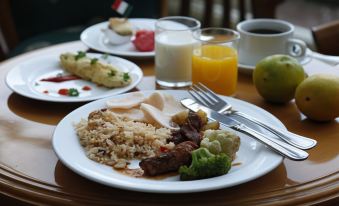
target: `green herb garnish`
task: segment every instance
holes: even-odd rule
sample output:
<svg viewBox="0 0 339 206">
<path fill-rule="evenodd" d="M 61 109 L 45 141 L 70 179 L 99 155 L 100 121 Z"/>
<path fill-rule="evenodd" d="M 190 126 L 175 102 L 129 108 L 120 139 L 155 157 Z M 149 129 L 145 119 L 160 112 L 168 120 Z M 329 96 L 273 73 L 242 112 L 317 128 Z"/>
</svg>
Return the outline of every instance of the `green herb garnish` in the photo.
<svg viewBox="0 0 339 206">
<path fill-rule="evenodd" d="M 74 88 L 70 88 L 68 91 L 68 96 L 79 96 L 79 91 L 78 90 Z"/>
<path fill-rule="evenodd" d="M 76 60 L 86 57 L 86 53 L 82 51 L 78 51 L 78 53 L 75 57 L 75 61 Z"/>
<path fill-rule="evenodd" d="M 93 65 L 97 63 L 96 62 L 99 60 L 97 58 L 93 58 L 92 60 L 91 58 L 91 63 L 89 64 Z"/>
<path fill-rule="evenodd" d="M 129 80 L 130 78 L 129 74 L 127 72 L 123 74 L 123 79 L 125 82 Z"/>
<path fill-rule="evenodd" d="M 104 59 L 107 59 L 109 55 L 109 54 L 106 53 L 101 56 L 103 60 Z"/>
<path fill-rule="evenodd" d="M 109 77 L 112 77 L 116 75 L 116 71 L 114 70 L 110 70 L 110 72 L 108 74 Z"/>
</svg>

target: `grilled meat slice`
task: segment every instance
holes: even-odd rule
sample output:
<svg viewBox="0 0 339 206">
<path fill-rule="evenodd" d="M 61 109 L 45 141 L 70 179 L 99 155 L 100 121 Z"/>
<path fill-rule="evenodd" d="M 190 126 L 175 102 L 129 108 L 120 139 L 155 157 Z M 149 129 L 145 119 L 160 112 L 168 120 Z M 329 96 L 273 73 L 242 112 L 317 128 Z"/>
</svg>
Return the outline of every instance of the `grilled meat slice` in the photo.
<svg viewBox="0 0 339 206">
<path fill-rule="evenodd" d="M 180 129 L 172 132 L 172 138 L 168 140 L 175 143 L 173 144 L 178 144 L 185 141 L 192 141 L 199 145 L 202 138 L 202 137 L 200 133 L 201 128 L 204 126 L 202 121 L 199 116 L 195 113 L 193 112 L 189 112 L 188 117 L 186 121 L 183 125 L 180 125 Z"/>
<path fill-rule="evenodd" d="M 150 176 L 154 176 L 156 175 L 178 170 L 180 166 L 185 165 L 189 165 L 191 162 L 191 152 L 199 147 L 198 146 L 198 145 L 191 141 L 186 141 L 177 145 L 174 149 L 169 152 L 160 154 L 160 155 L 155 157 L 143 159 L 139 164 L 139 166 L 144 170 L 144 174 Z"/>
</svg>

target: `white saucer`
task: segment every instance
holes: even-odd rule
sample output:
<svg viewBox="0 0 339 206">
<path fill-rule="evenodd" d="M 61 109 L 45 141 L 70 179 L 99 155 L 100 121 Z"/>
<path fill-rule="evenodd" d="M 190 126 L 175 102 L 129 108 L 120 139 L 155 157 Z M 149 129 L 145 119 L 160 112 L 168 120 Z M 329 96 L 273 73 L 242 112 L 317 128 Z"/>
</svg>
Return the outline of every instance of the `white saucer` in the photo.
<svg viewBox="0 0 339 206">
<path fill-rule="evenodd" d="M 239 62 L 238 65 L 239 72 L 246 74 L 252 74 L 253 70 L 255 69 L 255 65 L 249 65 L 243 64 Z M 309 63 L 312 59 L 313 58 L 312 56 L 312 52 L 309 48 L 308 50 L 307 48 L 305 57 L 301 58 L 296 58 L 299 62 L 301 65 L 305 65 Z"/>
</svg>

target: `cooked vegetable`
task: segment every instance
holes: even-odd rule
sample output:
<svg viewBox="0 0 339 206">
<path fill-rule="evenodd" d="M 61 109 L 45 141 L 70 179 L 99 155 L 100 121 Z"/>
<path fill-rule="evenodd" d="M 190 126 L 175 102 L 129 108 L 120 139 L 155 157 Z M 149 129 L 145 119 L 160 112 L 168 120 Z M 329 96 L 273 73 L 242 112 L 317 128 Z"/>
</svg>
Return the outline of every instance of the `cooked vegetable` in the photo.
<svg viewBox="0 0 339 206">
<path fill-rule="evenodd" d="M 203 131 L 208 130 L 218 130 L 220 127 L 220 123 L 218 121 L 214 121 L 212 122 L 208 122 L 202 129 Z"/>
<path fill-rule="evenodd" d="M 180 179 L 183 180 L 190 180 L 201 179 L 218 176 L 225 174 L 230 170 L 231 166 L 231 158 L 229 158 L 226 154 L 222 153 L 215 155 L 208 151 L 208 149 L 204 148 L 200 148 L 198 149 L 193 151 L 192 154 L 192 162 L 190 166 L 189 167 L 185 166 L 181 166 L 179 169 Z"/>
<path fill-rule="evenodd" d="M 200 146 L 208 149 L 211 153 L 216 154 L 224 153 L 233 159 L 235 158 L 235 154 L 238 150 L 240 145 L 240 138 L 235 134 L 231 132 L 223 130 L 207 130 L 204 132 L 204 136 L 201 142 Z"/>
<path fill-rule="evenodd" d="M 61 66 L 67 71 L 80 77 L 83 79 L 88 80 L 103 86 L 110 88 L 118 87 L 122 87 L 127 85 L 131 83 L 131 79 L 128 73 L 123 72 L 109 64 L 104 63 L 88 57 L 86 55 L 84 52 L 80 53 L 76 54 L 69 53 L 61 54 L 60 59 Z"/>
<path fill-rule="evenodd" d="M 172 116 L 172 121 L 177 124 L 180 125 L 182 125 L 187 121 L 188 117 L 189 110 L 185 110 L 180 112 Z"/>
<path fill-rule="evenodd" d="M 204 111 L 199 109 L 196 113 L 200 118 L 202 122 L 202 126 L 203 125 L 207 124 L 208 120 L 207 115 Z"/>
</svg>

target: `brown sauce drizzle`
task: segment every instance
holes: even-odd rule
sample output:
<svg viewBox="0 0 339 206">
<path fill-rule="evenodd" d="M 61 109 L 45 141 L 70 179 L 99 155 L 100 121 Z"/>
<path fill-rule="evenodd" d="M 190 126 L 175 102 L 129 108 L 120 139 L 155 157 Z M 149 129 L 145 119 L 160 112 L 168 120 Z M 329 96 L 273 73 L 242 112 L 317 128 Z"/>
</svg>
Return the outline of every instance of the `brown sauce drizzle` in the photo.
<svg viewBox="0 0 339 206">
<path fill-rule="evenodd" d="M 239 162 L 235 162 L 237 163 L 232 163 L 232 167 L 235 166 L 239 166 L 243 163 Z"/>
<path fill-rule="evenodd" d="M 116 171 L 120 173 L 131 177 L 140 178 L 150 179 L 157 180 L 161 180 L 170 177 L 178 175 L 178 172 L 169 172 L 167 173 L 154 176 L 147 176 L 142 173 L 144 173 L 142 169 L 141 168 L 133 169 L 125 168 L 123 169 L 113 169 Z"/>
</svg>

